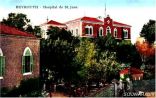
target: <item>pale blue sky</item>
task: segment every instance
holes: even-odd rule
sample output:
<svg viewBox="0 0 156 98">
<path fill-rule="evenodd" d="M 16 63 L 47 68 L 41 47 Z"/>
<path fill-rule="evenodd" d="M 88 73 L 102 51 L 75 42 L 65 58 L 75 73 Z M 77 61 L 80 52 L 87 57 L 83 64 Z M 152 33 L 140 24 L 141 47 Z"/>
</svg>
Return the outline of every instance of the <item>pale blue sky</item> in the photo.
<svg viewBox="0 0 156 98">
<path fill-rule="evenodd" d="M 17 5 L 36 5 L 40 6 L 47 5 L 74 5 L 81 7 L 104 7 L 106 2 L 108 7 L 151 7 L 155 6 L 156 0 L 0 0 L 0 6 L 3 7 L 11 8 Z"/>
</svg>

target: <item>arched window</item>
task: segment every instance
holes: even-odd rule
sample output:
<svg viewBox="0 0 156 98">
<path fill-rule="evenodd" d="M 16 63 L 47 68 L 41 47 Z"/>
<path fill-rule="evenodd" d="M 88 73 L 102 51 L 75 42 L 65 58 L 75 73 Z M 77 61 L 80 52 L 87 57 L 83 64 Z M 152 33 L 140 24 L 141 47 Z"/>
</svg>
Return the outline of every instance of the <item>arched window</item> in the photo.
<svg viewBox="0 0 156 98">
<path fill-rule="evenodd" d="M 93 26 L 90 26 L 90 35 L 93 35 Z"/>
<path fill-rule="evenodd" d="M 78 36 L 79 35 L 79 31 L 77 27 L 76 30 L 76 34 L 74 35 Z"/>
<path fill-rule="evenodd" d="M 86 26 L 85 27 L 85 34 L 90 34 L 90 29 L 88 25 Z"/>
<path fill-rule="evenodd" d="M 74 31 L 75 30 L 71 29 L 71 32 L 74 36 Z"/>
<path fill-rule="evenodd" d="M 116 39 L 117 35 L 117 29 L 115 27 L 114 32 L 114 36 Z"/>
<path fill-rule="evenodd" d="M 128 38 L 128 31 L 129 30 L 125 29 L 123 31 L 124 34 L 124 38 Z"/>
<path fill-rule="evenodd" d="M 89 25 L 85 26 L 85 34 L 88 35 L 93 35 L 93 26 L 87 26 Z"/>
<path fill-rule="evenodd" d="M 5 56 L 3 56 L 3 53 L 1 47 L 0 50 L 0 79 L 4 79 L 3 78 L 5 67 Z"/>
<path fill-rule="evenodd" d="M 22 61 L 22 71 L 25 76 L 27 73 L 31 73 L 33 69 L 32 70 L 33 66 L 33 56 L 31 51 L 29 47 L 26 47 L 23 54 Z"/>
<path fill-rule="evenodd" d="M 108 26 L 106 30 L 106 35 L 109 33 L 111 33 L 111 28 Z"/>
<path fill-rule="evenodd" d="M 99 29 L 99 36 L 103 36 L 103 28 L 101 26 Z"/>
</svg>

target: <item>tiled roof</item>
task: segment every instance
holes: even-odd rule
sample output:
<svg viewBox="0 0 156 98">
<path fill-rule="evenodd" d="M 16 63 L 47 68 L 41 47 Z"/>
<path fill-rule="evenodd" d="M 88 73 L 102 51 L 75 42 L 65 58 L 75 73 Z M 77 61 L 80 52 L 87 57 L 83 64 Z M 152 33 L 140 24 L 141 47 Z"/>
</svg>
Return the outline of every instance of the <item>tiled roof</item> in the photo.
<svg viewBox="0 0 156 98">
<path fill-rule="evenodd" d="M 113 21 L 113 24 L 122 26 L 126 26 L 131 27 L 130 25 L 124 24 L 119 22 Z"/>
<path fill-rule="evenodd" d="M 90 17 L 82 17 L 81 20 L 85 21 L 98 22 L 102 22 L 102 21 L 96 18 Z"/>
<path fill-rule="evenodd" d="M 81 20 L 84 21 L 88 21 L 95 22 L 99 22 L 103 23 L 104 22 L 96 18 L 91 17 L 87 17 L 85 16 L 80 18 L 79 18 L 66 22 L 67 23 L 73 21 Z"/>
<path fill-rule="evenodd" d="M 142 69 L 136 69 L 138 68 L 131 67 L 130 70 L 130 74 L 142 74 L 144 73 L 140 70 Z M 122 70 L 121 69 L 120 74 L 128 74 L 129 72 L 129 70 L 130 69 L 126 68 Z"/>
<path fill-rule="evenodd" d="M 0 23 L 0 34 L 13 35 L 19 36 L 32 37 L 37 38 L 35 36 L 26 32 L 24 32 L 14 27 L 8 26 Z"/>
<path fill-rule="evenodd" d="M 65 24 L 52 20 L 50 20 L 50 21 L 46 23 L 46 24 L 59 25 L 65 25 Z"/>
<path fill-rule="evenodd" d="M 132 67 L 131 70 L 131 74 L 143 74 L 142 70 Z"/>
<path fill-rule="evenodd" d="M 122 70 L 121 69 L 120 74 L 128 74 L 129 71 L 128 68 L 126 68 Z"/>
</svg>

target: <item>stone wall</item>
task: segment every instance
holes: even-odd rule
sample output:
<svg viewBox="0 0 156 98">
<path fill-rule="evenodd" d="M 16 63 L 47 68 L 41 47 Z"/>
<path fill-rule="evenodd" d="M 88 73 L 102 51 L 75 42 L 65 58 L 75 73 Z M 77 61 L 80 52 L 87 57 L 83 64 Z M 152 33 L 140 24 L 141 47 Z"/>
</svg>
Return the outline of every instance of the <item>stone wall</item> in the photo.
<svg viewBox="0 0 156 98">
<path fill-rule="evenodd" d="M 7 87 L 11 88 L 19 85 L 21 80 L 26 79 L 33 77 L 37 77 L 39 76 L 40 56 L 40 43 L 39 39 L 35 38 L 25 37 L 12 36 L 7 35 L 4 35 L 0 36 L 0 47 L 2 50 L 3 54 L 5 57 L 5 72 L 3 76 L 3 79 L 0 79 L 1 87 Z M 22 70 L 22 59 L 23 53 L 26 47 L 29 47 L 32 52 L 34 60 L 34 63 L 33 70 L 32 74 L 27 75 L 23 75 Z"/>
</svg>

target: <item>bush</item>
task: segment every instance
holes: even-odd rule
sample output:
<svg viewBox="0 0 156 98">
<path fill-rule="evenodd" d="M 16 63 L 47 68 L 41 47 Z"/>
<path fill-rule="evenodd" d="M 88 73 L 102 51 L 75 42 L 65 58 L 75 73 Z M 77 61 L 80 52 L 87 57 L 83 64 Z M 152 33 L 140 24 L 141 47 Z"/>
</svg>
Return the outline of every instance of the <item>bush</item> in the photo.
<svg viewBox="0 0 156 98">
<path fill-rule="evenodd" d="M 4 97 L 13 97 L 11 96 L 18 97 L 19 96 L 19 92 L 17 87 L 15 87 L 11 89 L 5 88 L 1 88 L 1 96 Z"/>
<path fill-rule="evenodd" d="M 9 89 L 4 87 L 0 89 L 0 97 L 5 96 L 9 91 Z"/>
<path fill-rule="evenodd" d="M 41 96 L 41 88 L 39 82 L 40 84 L 39 79 L 40 78 L 29 78 L 31 79 L 23 80 L 22 80 L 19 87 L 15 87 L 11 89 L 6 88 L 2 88 L 1 91 L 1 96 L 6 97 L 10 97 L 15 96 L 13 97 L 23 96 L 27 96 L 34 97 Z"/>
<path fill-rule="evenodd" d="M 39 90 L 39 78 L 31 78 L 27 80 L 22 80 L 20 85 L 18 89 L 19 89 L 21 95 L 27 94 L 27 93 Z"/>
</svg>

